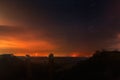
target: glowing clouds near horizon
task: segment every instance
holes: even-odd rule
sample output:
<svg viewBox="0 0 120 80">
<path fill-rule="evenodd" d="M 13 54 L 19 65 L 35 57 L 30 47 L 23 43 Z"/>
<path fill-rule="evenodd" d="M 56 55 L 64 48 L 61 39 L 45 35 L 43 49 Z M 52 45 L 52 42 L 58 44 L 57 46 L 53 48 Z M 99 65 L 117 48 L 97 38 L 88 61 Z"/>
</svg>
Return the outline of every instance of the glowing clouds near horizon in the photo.
<svg viewBox="0 0 120 80">
<path fill-rule="evenodd" d="M 59 45 L 54 44 L 53 42 L 48 39 L 44 39 L 46 38 L 46 36 L 42 30 L 37 31 L 28 27 L 23 28 L 25 27 L 14 26 L 14 27 L 6 25 L 1 25 L 0 28 L 0 36 L 1 34 L 0 39 L 0 54 L 5 53 L 13 53 L 13 54 L 21 56 L 21 55 L 25 55 L 27 53 L 33 56 L 37 56 L 35 54 L 37 53 L 38 56 L 44 56 L 49 54 L 49 53 L 59 47 L 57 46 Z"/>
<path fill-rule="evenodd" d="M 19 56 L 19 54 L 23 55 L 25 53 L 43 53 L 43 54 L 48 52 L 49 51 L 50 51 L 56 48 L 56 46 L 55 46 L 50 43 L 46 41 L 37 41 L 39 42 L 35 41 L 36 42 L 32 41 L 27 41 L 29 42 L 25 41 L 21 41 L 17 40 L 19 41 L 14 41 L 0 40 L 0 45 L 1 43 L 0 47 L 1 51 L 0 49 L 0 53 L 14 53 L 12 54 L 17 53 L 18 53 Z"/>
<path fill-rule="evenodd" d="M 82 57 L 87 56 L 85 57 L 90 56 L 92 56 L 90 54 L 82 52 L 78 52 L 77 51 L 70 53 L 69 56 L 74 57 Z"/>
</svg>

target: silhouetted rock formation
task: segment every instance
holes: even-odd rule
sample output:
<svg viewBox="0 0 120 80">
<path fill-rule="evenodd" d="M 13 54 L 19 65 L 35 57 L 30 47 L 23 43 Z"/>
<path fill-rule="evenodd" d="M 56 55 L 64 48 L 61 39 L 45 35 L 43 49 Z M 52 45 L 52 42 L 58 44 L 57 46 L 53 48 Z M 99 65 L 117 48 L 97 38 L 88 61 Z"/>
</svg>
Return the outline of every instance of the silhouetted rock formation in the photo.
<svg viewBox="0 0 120 80">
<path fill-rule="evenodd" d="M 27 76 L 27 74 L 32 73 L 32 75 L 30 74 L 30 78 L 30 79 L 35 80 L 70 80 L 120 80 L 120 52 L 118 51 L 108 51 L 102 50 L 104 51 L 96 51 L 96 53 L 91 57 L 87 59 L 81 61 L 74 64 L 73 63 L 71 64 L 55 63 L 55 58 L 53 54 L 50 54 L 49 57 L 45 58 L 47 59 L 49 63 L 45 64 L 31 62 L 32 58 L 28 56 L 28 57 L 24 59 L 20 57 L 17 57 L 11 54 L 7 54 L 3 55 L 0 56 L 0 79 L 3 80 L 26 80 L 29 76 Z M 73 60 L 73 58 L 67 59 L 69 58 L 63 59 L 66 60 Z"/>
<path fill-rule="evenodd" d="M 24 79 L 22 78 L 26 75 L 22 72 L 25 70 L 24 65 L 24 61 L 23 61 L 11 54 L 2 54 L 4 55 L 0 55 L 0 79 L 5 80 L 10 80 L 14 79 L 12 80 L 17 79 Z"/>
<path fill-rule="evenodd" d="M 119 80 L 120 78 L 120 52 L 118 51 L 97 51 L 92 57 L 87 60 L 82 62 L 72 69 L 66 72 L 63 72 L 59 75 L 65 74 L 61 77 L 58 78 L 61 78 L 61 80 L 77 80 L 75 79 L 80 80 Z"/>
</svg>

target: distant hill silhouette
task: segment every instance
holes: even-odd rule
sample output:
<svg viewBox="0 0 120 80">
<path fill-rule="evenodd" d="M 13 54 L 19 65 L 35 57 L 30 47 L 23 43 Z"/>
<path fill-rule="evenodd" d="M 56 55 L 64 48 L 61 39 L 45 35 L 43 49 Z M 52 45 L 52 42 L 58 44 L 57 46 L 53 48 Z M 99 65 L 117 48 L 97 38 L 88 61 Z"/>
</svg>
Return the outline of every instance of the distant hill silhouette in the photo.
<svg viewBox="0 0 120 80">
<path fill-rule="evenodd" d="M 25 77 L 24 70 L 25 72 L 25 68 L 24 63 L 25 65 L 24 61 L 23 61 L 16 57 L 11 54 L 4 54 L 0 56 L 0 79 L 3 80 L 12 80 L 23 79 L 21 78 Z"/>
<path fill-rule="evenodd" d="M 120 52 L 118 51 L 97 51 L 94 55 L 87 60 L 86 60 L 79 64 L 75 67 L 70 70 L 65 72 L 60 72 L 62 73 L 58 75 L 64 75 L 61 77 L 57 76 L 60 78 L 62 79 L 60 80 L 120 80 Z"/>
<path fill-rule="evenodd" d="M 64 65 L 60 63 L 52 63 L 54 64 L 50 67 L 50 64 L 45 64 L 30 62 L 31 57 L 23 59 L 21 57 L 17 57 L 11 54 L 8 54 L 0 55 L 0 79 L 3 80 L 28 80 L 29 73 L 27 72 L 30 72 L 30 80 L 49 80 L 50 73 L 53 73 L 53 78 L 50 78 L 53 80 L 120 80 L 120 52 L 118 51 L 96 51 L 96 53 L 91 57 L 87 59 L 81 61 L 74 64 L 64 64 Z M 51 68 L 52 67 L 53 70 L 50 70 Z M 67 58 L 66 56 L 66 59 L 64 58 L 65 61 Z M 70 59 L 73 60 L 73 58 Z M 28 64 L 29 62 L 29 66 Z"/>
</svg>

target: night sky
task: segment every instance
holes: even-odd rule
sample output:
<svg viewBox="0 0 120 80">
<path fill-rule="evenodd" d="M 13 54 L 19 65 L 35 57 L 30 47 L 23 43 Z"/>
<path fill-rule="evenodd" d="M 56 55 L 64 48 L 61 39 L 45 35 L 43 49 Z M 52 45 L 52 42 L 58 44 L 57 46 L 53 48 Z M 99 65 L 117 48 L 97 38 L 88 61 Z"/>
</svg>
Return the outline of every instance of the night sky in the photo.
<svg viewBox="0 0 120 80">
<path fill-rule="evenodd" d="M 22 55 L 26 53 L 33 55 L 47 55 L 51 52 L 54 52 L 55 55 L 60 56 L 70 56 L 74 55 L 83 56 L 91 56 L 94 51 L 104 49 L 120 49 L 120 0 L 0 0 L 0 52 L 2 53 L 9 52 L 14 53 L 18 55 Z"/>
</svg>

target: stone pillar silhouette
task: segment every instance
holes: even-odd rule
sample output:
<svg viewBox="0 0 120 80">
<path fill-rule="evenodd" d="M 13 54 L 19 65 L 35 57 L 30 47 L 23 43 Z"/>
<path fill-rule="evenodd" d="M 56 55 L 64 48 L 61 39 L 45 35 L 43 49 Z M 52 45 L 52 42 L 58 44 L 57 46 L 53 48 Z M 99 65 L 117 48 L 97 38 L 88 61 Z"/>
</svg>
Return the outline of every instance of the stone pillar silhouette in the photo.
<svg viewBox="0 0 120 80">
<path fill-rule="evenodd" d="M 49 80 L 54 80 L 54 54 L 52 53 L 50 53 L 48 57 L 49 59 Z"/>
<path fill-rule="evenodd" d="M 27 79 L 28 80 L 32 80 L 32 76 L 31 63 L 31 59 L 30 55 L 26 55 L 26 67 L 27 73 L 26 71 Z"/>
</svg>

